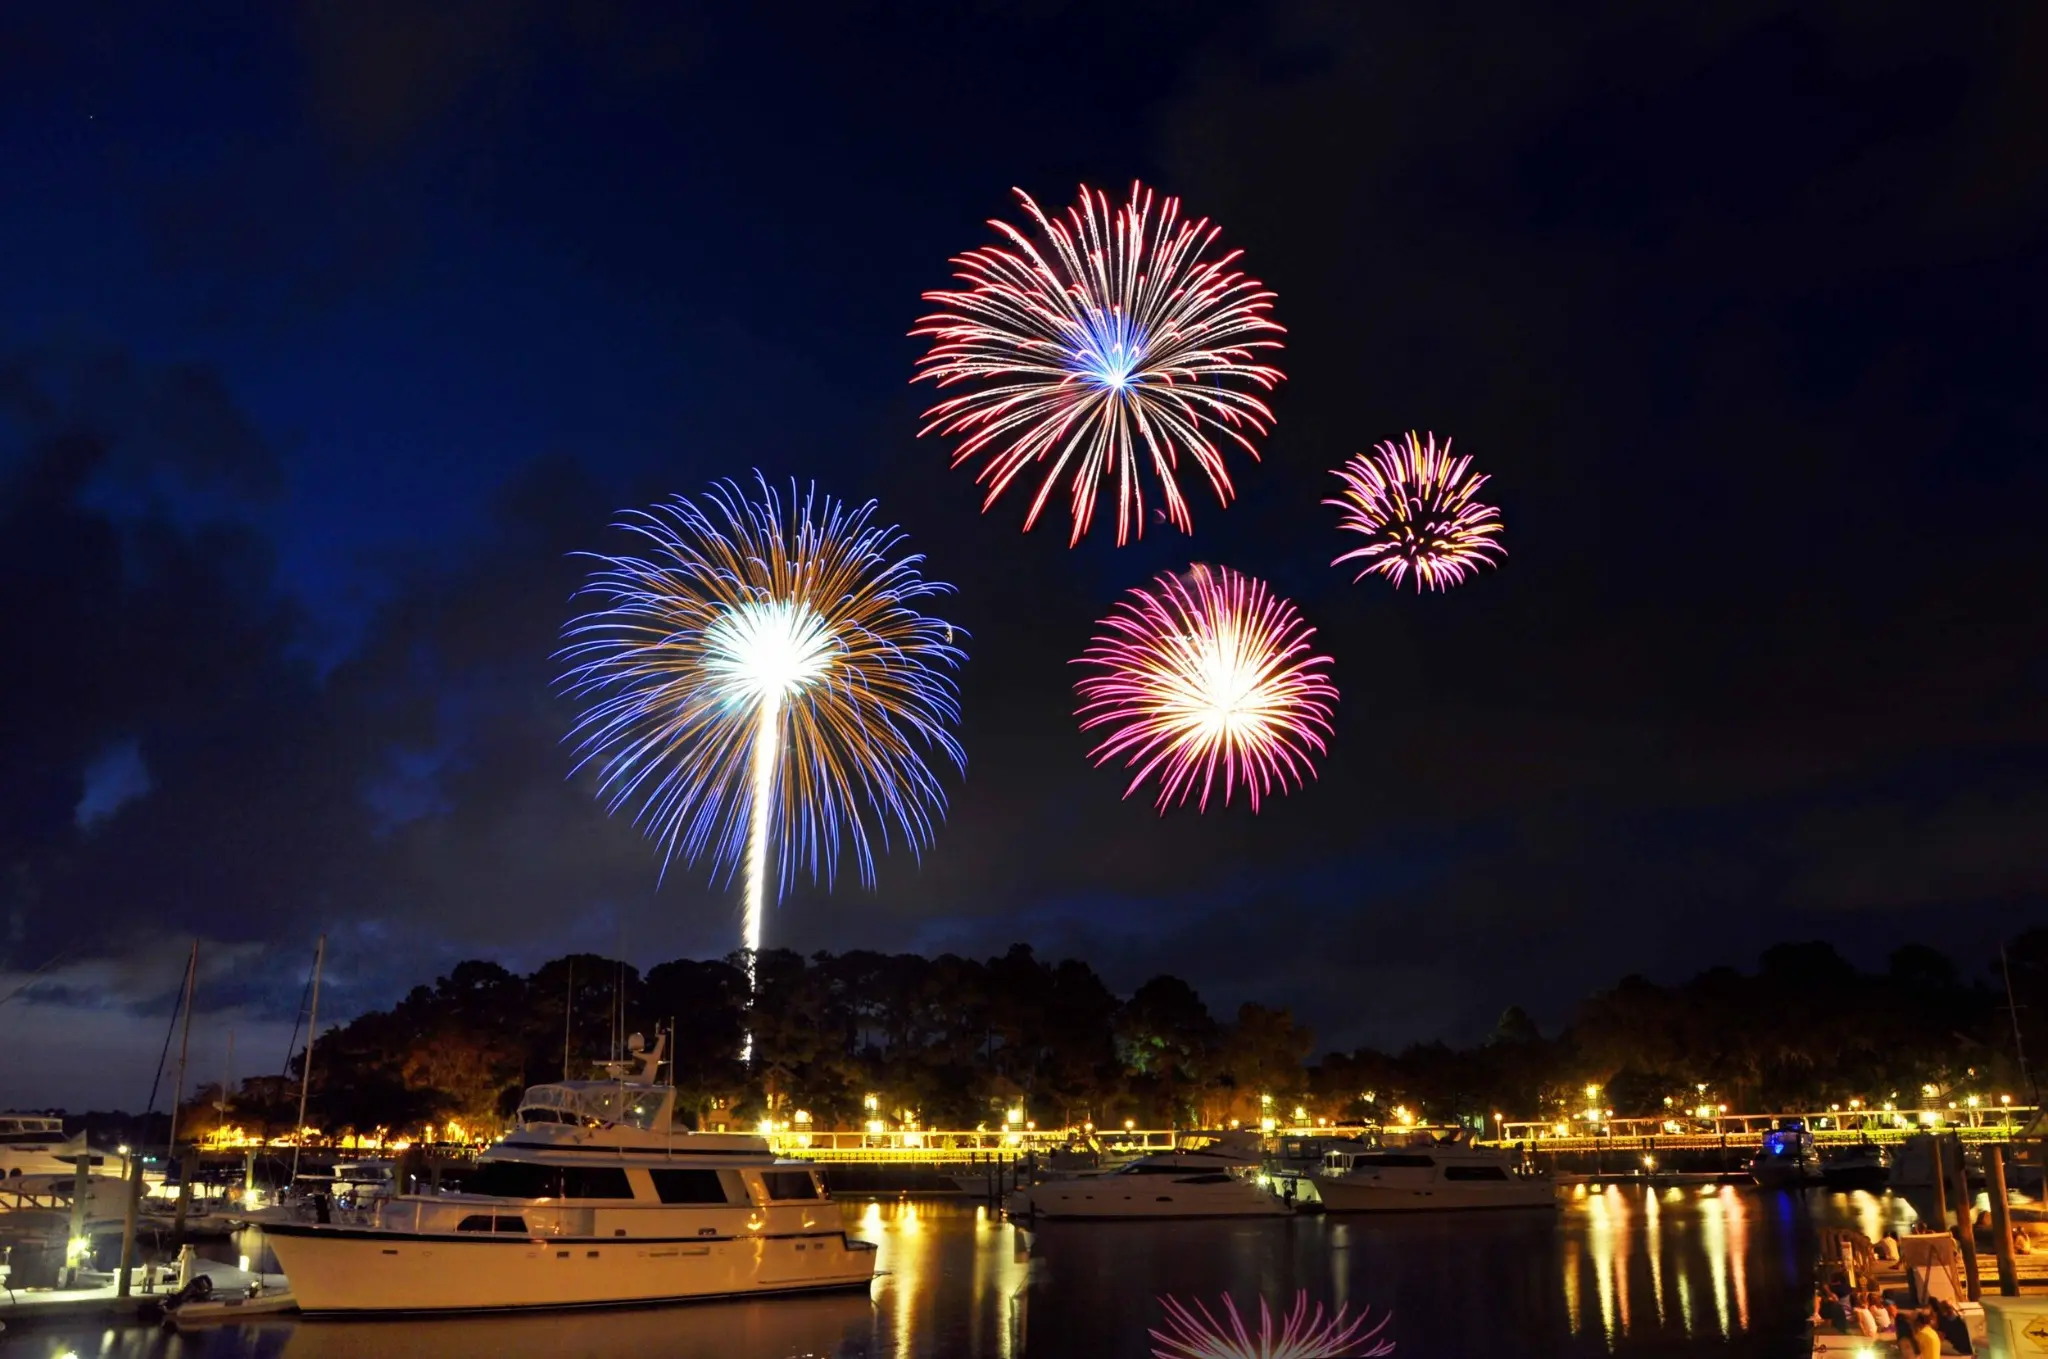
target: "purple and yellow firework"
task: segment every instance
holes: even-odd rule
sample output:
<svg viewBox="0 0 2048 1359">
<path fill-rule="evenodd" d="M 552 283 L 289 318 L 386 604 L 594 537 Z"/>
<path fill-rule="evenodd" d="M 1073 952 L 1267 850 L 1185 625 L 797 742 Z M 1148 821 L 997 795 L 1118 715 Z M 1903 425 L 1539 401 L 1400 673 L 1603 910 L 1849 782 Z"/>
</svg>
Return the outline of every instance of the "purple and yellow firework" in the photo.
<svg viewBox="0 0 2048 1359">
<path fill-rule="evenodd" d="M 1469 474 L 1470 457 L 1452 457 L 1449 439 L 1439 446 L 1431 433 L 1425 441 L 1411 431 L 1404 440 L 1383 442 L 1372 455 L 1356 455 L 1334 474 L 1345 484 L 1341 497 L 1323 502 L 1343 510 L 1339 528 L 1366 536 L 1367 543 L 1334 559 L 1333 566 L 1357 559 L 1363 565 L 1355 580 L 1381 573 L 1398 589 L 1412 572 L 1417 589 L 1444 590 L 1481 565 L 1490 565 L 1506 551 L 1497 539 L 1504 529 L 1497 509 L 1476 499 L 1488 476 Z"/>
<path fill-rule="evenodd" d="M 946 800 L 926 756 L 964 766 L 964 754 L 951 729 L 959 717 L 955 669 L 964 659 L 950 624 L 920 612 L 921 603 L 952 588 L 924 578 L 919 555 L 900 555 L 900 530 L 873 524 L 874 502 L 853 508 L 792 483 L 788 506 L 757 472 L 760 495 L 750 499 L 734 481 L 718 483 L 699 501 L 682 497 L 626 516 L 617 526 L 645 541 L 647 556 L 588 555 L 601 564 L 580 593 L 598 603 L 565 629 L 566 690 L 589 703 L 571 734 L 579 743 L 579 767 L 597 761 L 600 790 L 612 810 L 637 802 L 637 822 L 663 846 L 663 863 L 709 857 L 715 878 L 745 865 L 745 947 L 759 950 L 770 857 L 779 864 L 778 892 L 801 866 L 829 882 L 844 838 L 851 843 L 864 883 L 874 879 L 873 836 L 887 845 L 894 829 L 915 852 L 929 842 Z"/>
<path fill-rule="evenodd" d="M 1182 218 L 1180 204 L 1133 183 L 1128 203 L 1113 211 L 1106 194 L 1081 187 L 1079 203 L 1053 218 L 1020 189 L 1016 192 L 1041 241 L 998 219 L 990 223 L 1007 243 L 969 251 L 953 260 L 962 289 L 924 294 L 943 309 L 921 319 L 912 334 L 933 339 L 914 379 L 970 388 L 931 407 L 920 432 L 960 437 L 952 464 L 984 458 L 985 511 L 1026 471 L 1043 469 L 1023 525 L 1028 532 L 1058 486 L 1069 488 L 1073 544 L 1089 529 L 1102 483 L 1114 480 L 1120 545 L 1145 530 L 1144 465 L 1156 474 L 1165 519 L 1191 532 L 1191 514 L 1176 479 L 1185 462 L 1198 467 L 1224 505 L 1235 493 L 1222 450 L 1232 444 L 1254 457 L 1274 415 L 1258 394 L 1271 391 L 1284 375 L 1260 356 L 1281 347 L 1282 328 L 1270 316 L 1274 294 L 1236 268 L 1238 250 L 1208 257 L 1220 228 Z"/>
<path fill-rule="evenodd" d="M 1264 583 L 1235 571 L 1198 565 L 1184 574 L 1159 576 L 1152 588 L 1134 588 L 1119 603 L 1077 663 L 1093 671 L 1077 683 L 1082 730 L 1104 733 L 1090 756 L 1099 765 L 1120 757 L 1133 773 L 1126 797 L 1157 773 L 1159 810 L 1198 794 L 1202 811 L 1219 781 L 1225 806 L 1241 784 L 1255 813 L 1264 794 L 1303 784 L 1326 749 L 1337 691 L 1324 672 L 1332 662 L 1309 648 L 1313 633 L 1289 602 L 1272 594 Z"/>
<path fill-rule="evenodd" d="M 1311 1314 L 1306 1290 L 1298 1293 L 1292 1310 L 1278 1322 L 1263 1297 L 1259 1304 L 1259 1324 L 1254 1333 L 1227 1294 L 1223 1297 L 1221 1311 L 1213 1314 L 1199 1301 L 1189 1306 L 1170 1296 L 1160 1299 L 1166 1314 L 1165 1330 L 1152 1330 L 1155 1359 L 1362 1359 L 1393 1354 L 1395 1346 L 1383 1333 L 1392 1316 L 1384 1316 L 1372 1324 L 1369 1308 L 1352 1319 L 1345 1304 L 1327 1314 L 1319 1303 Z"/>
</svg>

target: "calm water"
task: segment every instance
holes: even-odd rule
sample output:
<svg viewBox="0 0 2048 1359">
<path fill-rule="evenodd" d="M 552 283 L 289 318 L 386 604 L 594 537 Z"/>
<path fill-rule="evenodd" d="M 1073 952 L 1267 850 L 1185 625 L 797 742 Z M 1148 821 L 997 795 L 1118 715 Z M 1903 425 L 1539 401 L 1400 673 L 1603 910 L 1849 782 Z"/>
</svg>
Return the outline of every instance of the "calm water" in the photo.
<svg viewBox="0 0 2048 1359">
<path fill-rule="evenodd" d="M 663 1359 L 925 1356 L 1147 1359 L 1149 1327 L 1159 1323 L 1158 1294 L 1290 1301 L 1298 1288 L 1320 1301 L 1392 1310 L 1397 1356 L 1700 1354 L 1751 1357 L 1802 1354 L 1800 1322 L 1811 1304 L 1805 1286 L 1817 1226 L 1841 1223 L 1874 1232 L 1911 1216 L 1903 1201 L 1866 1195 L 1786 1194 L 1722 1187 L 1575 1191 L 1559 1213 L 1300 1218 L 1243 1222 L 1058 1224 L 1027 1232 L 971 1206 L 931 1201 L 847 1202 L 849 1226 L 881 1247 L 872 1295 L 611 1312 L 443 1321 L 270 1323 L 181 1337 L 138 1328 L 18 1332 L 0 1340 L 0 1359 L 111 1356 L 123 1359 L 341 1359 L 356 1356 L 498 1359 L 514 1356 L 659 1356 Z"/>
</svg>

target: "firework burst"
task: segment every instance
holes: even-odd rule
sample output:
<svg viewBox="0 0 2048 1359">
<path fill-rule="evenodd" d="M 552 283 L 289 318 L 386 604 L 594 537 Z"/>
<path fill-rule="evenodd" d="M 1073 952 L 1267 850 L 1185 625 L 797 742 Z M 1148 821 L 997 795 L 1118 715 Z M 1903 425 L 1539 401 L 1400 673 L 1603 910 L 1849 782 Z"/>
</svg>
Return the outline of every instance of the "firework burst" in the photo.
<svg viewBox="0 0 2048 1359">
<path fill-rule="evenodd" d="M 1343 1304 L 1327 1315 L 1319 1303 L 1311 1313 L 1305 1290 L 1275 1331 L 1276 1319 L 1265 1300 L 1260 1299 L 1258 1328 L 1254 1333 L 1229 1296 L 1223 1296 L 1221 1312 L 1212 1314 L 1202 1302 L 1186 1305 L 1169 1296 L 1160 1300 L 1166 1313 L 1165 1329 L 1150 1332 L 1155 1341 L 1154 1359 L 1361 1359 L 1392 1354 L 1395 1344 L 1382 1335 L 1392 1316 L 1384 1316 L 1370 1326 L 1370 1309 L 1350 1319 Z"/>
<path fill-rule="evenodd" d="M 564 630 L 565 690 L 588 704 L 573 730 L 580 767 L 596 761 L 601 792 L 611 810 L 637 803 L 636 823 L 662 844 L 664 873 L 675 857 L 710 860 L 714 880 L 746 865 L 745 946 L 759 950 L 770 859 L 777 863 L 777 895 L 800 867 L 829 883 L 836 870 L 842 838 L 851 842 L 863 882 L 873 883 L 875 838 L 886 848 L 895 833 L 916 851 L 930 841 L 945 798 L 926 757 L 933 752 L 964 768 L 964 753 L 950 730 L 959 715 L 953 671 L 964 658 L 949 624 L 918 612 L 919 602 L 951 590 L 922 576 L 920 555 L 897 555 L 904 535 L 873 524 L 874 502 L 853 509 L 792 482 L 788 506 L 757 472 L 758 499 L 727 480 L 696 501 L 681 497 L 625 517 L 617 526 L 644 540 L 645 556 L 586 554 L 601 563 L 579 595 L 597 603 Z"/>
<path fill-rule="evenodd" d="M 1226 568 L 1196 567 L 1182 575 L 1159 576 L 1152 589 L 1135 588 L 1120 602 L 1077 663 L 1095 671 L 1077 682 L 1083 731 L 1105 731 L 1090 757 L 1099 765 L 1121 756 L 1133 774 L 1126 797 L 1155 773 L 1160 774 L 1159 810 L 1198 793 L 1200 810 L 1220 780 L 1225 805 L 1241 784 L 1256 812 L 1263 794 L 1303 783 L 1326 748 L 1337 691 L 1323 672 L 1331 662 L 1308 648 L 1314 630 L 1262 582 Z"/>
<path fill-rule="evenodd" d="M 1424 441 L 1411 431 L 1403 440 L 1378 445 L 1373 455 L 1357 455 L 1334 473 L 1345 485 L 1341 497 L 1323 502 L 1342 509 L 1340 528 L 1366 536 L 1368 543 L 1336 558 L 1333 565 L 1355 560 L 1363 564 L 1356 581 L 1375 573 L 1385 576 L 1398 589 L 1411 572 L 1417 588 L 1445 589 L 1506 550 L 1497 540 L 1503 529 L 1497 509 L 1476 499 L 1488 476 L 1468 474 L 1470 457 L 1452 457 L 1449 439 L 1439 447 L 1432 434 Z"/>
<path fill-rule="evenodd" d="M 1044 245 L 1000 219 L 990 223 L 1008 243 L 970 251 L 953 261 L 964 289 L 924 294 L 943 309 L 921 319 L 912 334 L 933 339 L 914 379 L 973 389 L 941 401 L 925 413 L 924 432 L 959 437 L 953 465 L 985 457 L 976 479 L 987 486 L 984 511 L 1027 469 L 1044 469 L 1024 522 L 1028 532 L 1063 481 L 1069 489 L 1075 544 L 1090 526 L 1102 484 L 1114 480 L 1119 545 L 1144 532 L 1144 464 L 1158 477 L 1164 518 L 1190 532 L 1192 516 L 1175 477 L 1191 461 L 1226 505 L 1234 493 L 1222 447 L 1232 443 L 1253 457 L 1274 416 L 1258 394 L 1272 390 L 1284 375 L 1259 359 L 1285 331 L 1269 317 L 1274 294 L 1236 268 L 1237 250 L 1206 259 L 1220 232 L 1206 220 L 1185 221 L 1176 198 L 1162 200 L 1134 182 L 1128 203 L 1113 211 L 1106 195 L 1082 186 L 1079 204 L 1051 218 L 1022 190 L 1015 191 Z"/>
</svg>

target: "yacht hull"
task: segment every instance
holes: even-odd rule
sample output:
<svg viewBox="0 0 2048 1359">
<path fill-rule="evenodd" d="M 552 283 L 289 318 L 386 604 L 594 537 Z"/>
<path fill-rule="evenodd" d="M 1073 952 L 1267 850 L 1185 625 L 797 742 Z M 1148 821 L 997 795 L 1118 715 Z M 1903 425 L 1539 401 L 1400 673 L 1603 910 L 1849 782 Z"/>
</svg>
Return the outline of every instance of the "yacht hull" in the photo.
<svg viewBox="0 0 2048 1359">
<path fill-rule="evenodd" d="M 791 1235 L 672 1239 L 456 1236 L 294 1224 L 271 1224 L 266 1234 L 302 1311 L 311 1314 L 487 1312 L 643 1305 L 747 1296 L 866 1288 L 874 1277 L 875 1247 L 837 1231 Z"/>
<path fill-rule="evenodd" d="M 1006 1207 L 1013 1216 L 1054 1220 L 1173 1219 L 1233 1217 L 1284 1217 L 1292 1212 L 1284 1202 L 1251 1184 L 1184 1186 L 1131 1184 L 1128 1177 L 1104 1176 L 1096 1179 L 1042 1184 L 1013 1194 Z"/>
<path fill-rule="evenodd" d="M 1511 1209 L 1556 1209 L 1557 1203 L 1554 1188 L 1548 1179 L 1523 1182 L 1484 1181 L 1469 1183 L 1435 1181 L 1408 1186 L 1385 1183 L 1369 1177 L 1310 1176 L 1328 1213 L 1380 1212 L 1465 1211 Z"/>
</svg>

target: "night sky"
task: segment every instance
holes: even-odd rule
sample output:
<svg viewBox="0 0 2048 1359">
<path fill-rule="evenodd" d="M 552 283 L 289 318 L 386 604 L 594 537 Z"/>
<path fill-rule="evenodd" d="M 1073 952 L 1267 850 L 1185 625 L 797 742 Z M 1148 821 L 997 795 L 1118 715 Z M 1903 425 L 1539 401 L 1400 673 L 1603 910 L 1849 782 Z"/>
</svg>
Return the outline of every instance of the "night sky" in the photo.
<svg viewBox="0 0 2048 1359">
<path fill-rule="evenodd" d="M 572 948 L 655 962 L 734 946 L 737 896 L 683 870 L 657 888 L 658 852 L 574 779 L 550 651 L 615 510 L 756 469 L 880 505 L 959 592 L 967 764 L 933 851 L 885 860 L 878 888 L 801 889 L 769 919 L 771 945 L 1080 955 L 1120 990 L 1172 970 L 1225 1012 L 1247 998 L 1292 1005 L 1325 1048 L 1482 1036 L 1511 1002 L 1554 1029 L 1583 995 L 1633 970 L 1672 980 L 1787 938 L 1827 938 L 1863 964 L 1922 939 L 1980 970 L 2002 935 L 2042 921 L 2048 882 L 2048 657 L 2041 503 L 2048 492 L 2048 8 L 1723 3 L 1704 7 L 1191 3 L 723 6 L 377 2 L 36 8 L 0 18 L 0 683 L 0 998 L 55 958 L 32 991 L 0 1008 L 0 1106 L 143 1104 L 189 939 L 204 939 L 194 1078 L 211 1078 L 232 1025 L 243 1073 L 278 1069 L 317 934 L 331 935 L 325 1019 L 384 1004 L 467 955 L 525 968 Z M 1232 463 L 1241 498 L 1224 510 L 1194 481 L 1194 539 L 1159 524 L 1122 551 L 1103 530 L 1072 551 L 1058 513 L 1024 536 L 1021 499 L 979 515 L 980 490 L 919 427 L 910 327 L 1017 187 L 1062 206 L 1082 181 L 1118 195 L 1137 177 L 1219 222 L 1289 329 L 1265 461 Z M 1265 576 L 1317 626 L 1342 697 L 1322 778 L 1262 810 L 1158 813 L 1084 758 L 1068 665 L 1119 591 L 1198 560 Z M 1411 427 L 1450 436 L 1492 474 L 1510 557 L 1448 594 L 1416 596 L 1338 569 L 1330 467 Z"/>
</svg>

